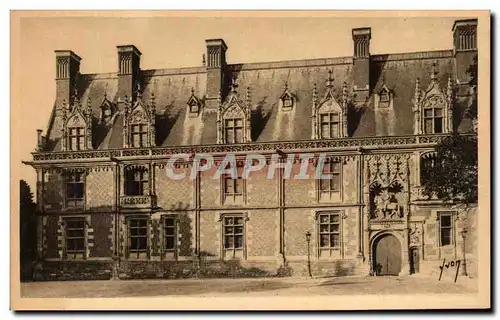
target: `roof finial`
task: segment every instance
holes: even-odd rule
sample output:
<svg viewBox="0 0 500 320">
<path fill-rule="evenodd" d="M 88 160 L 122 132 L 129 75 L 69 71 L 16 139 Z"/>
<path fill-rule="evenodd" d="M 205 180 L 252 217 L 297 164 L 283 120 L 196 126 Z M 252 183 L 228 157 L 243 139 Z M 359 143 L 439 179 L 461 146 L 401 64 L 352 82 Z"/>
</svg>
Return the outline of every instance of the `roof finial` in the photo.
<svg viewBox="0 0 500 320">
<path fill-rule="evenodd" d="M 421 90 L 420 89 L 420 82 L 419 78 L 416 79 L 415 90 L 415 98 L 418 103 L 420 99 Z"/>
<path fill-rule="evenodd" d="M 205 66 L 206 64 L 206 58 L 205 54 L 202 54 L 202 65 Z"/>
<path fill-rule="evenodd" d="M 332 87 L 333 85 L 332 70 L 330 69 L 329 68 L 328 72 L 327 87 Z"/>
<path fill-rule="evenodd" d="M 285 91 L 289 90 L 288 89 L 288 80 L 286 80 L 285 83 Z"/>
<path fill-rule="evenodd" d="M 437 67 L 436 63 L 433 63 L 432 67 L 431 80 L 435 81 L 436 79 L 437 81 L 437 73 L 438 75 Z"/>
<path fill-rule="evenodd" d="M 348 91 L 347 84 L 344 80 L 342 88 L 342 92 L 344 99 L 347 99 Z"/>
<path fill-rule="evenodd" d="M 192 86 L 191 91 L 191 96 L 192 96 L 196 95 L 194 93 L 194 89 Z"/>
<path fill-rule="evenodd" d="M 251 103 L 251 98 L 250 89 L 249 85 L 246 89 L 246 99 L 247 105 L 250 105 Z"/>
<path fill-rule="evenodd" d="M 238 86 L 237 81 L 236 83 L 236 79 L 234 76 L 232 79 L 231 87 L 231 91 L 232 93 L 236 93 L 236 89 Z"/>
<path fill-rule="evenodd" d="M 317 100 L 317 90 L 316 83 L 314 83 L 313 86 L 313 104 L 316 104 Z"/>
<path fill-rule="evenodd" d="M 137 99 L 141 99 L 142 97 L 141 87 L 139 81 L 137 81 L 136 86 L 136 95 Z"/>
<path fill-rule="evenodd" d="M 77 86 L 75 86 L 73 92 L 73 102 L 76 106 L 78 104 L 79 100 L 78 94 L 78 90 Z"/>
<path fill-rule="evenodd" d="M 107 100 L 107 93 L 108 83 L 106 83 L 104 93 L 104 100 Z"/>
</svg>

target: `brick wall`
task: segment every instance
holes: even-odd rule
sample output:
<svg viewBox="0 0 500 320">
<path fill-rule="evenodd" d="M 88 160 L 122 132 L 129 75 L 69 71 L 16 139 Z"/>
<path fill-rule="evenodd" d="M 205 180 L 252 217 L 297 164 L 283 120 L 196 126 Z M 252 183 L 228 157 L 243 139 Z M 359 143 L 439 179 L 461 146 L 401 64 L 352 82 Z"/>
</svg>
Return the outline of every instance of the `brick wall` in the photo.
<svg viewBox="0 0 500 320">
<path fill-rule="evenodd" d="M 97 171 L 92 171 L 87 174 L 85 179 L 86 185 L 85 191 L 86 201 L 86 205 L 89 210 L 108 211 L 112 210 L 115 201 L 114 178 L 114 172 L 109 168 Z"/>
</svg>

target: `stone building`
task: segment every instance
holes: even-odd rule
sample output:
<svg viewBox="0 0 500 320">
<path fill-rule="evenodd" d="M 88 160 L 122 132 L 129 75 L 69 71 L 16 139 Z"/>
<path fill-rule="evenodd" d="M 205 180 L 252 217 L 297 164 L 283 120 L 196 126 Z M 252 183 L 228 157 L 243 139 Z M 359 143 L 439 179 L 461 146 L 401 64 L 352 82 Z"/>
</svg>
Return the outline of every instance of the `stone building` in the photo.
<svg viewBox="0 0 500 320">
<path fill-rule="evenodd" d="M 227 44 L 221 39 L 207 39 L 202 66 L 173 69 L 141 70 L 141 52 L 133 45 L 117 46 L 117 72 L 106 74 L 79 74 L 81 58 L 72 51 L 56 51 L 56 97 L 45 135 L 39 129 L 37 147 L 29 164 L 37 171 L 39 279 L 81 278 L 86 279 L 210 276 L 238 276 L 279 274 L 307 275 L 309 261 L 312 275 L 385 274 L 437 274 L 443 260 L 462 260 L 465 246 L 468 272 L 473 276 L 476 271 L 476 212 L 472 209 L 465 213 L 454 205 L 423 197 L 419 169 L 433 161 L 433 147 L 454 130 L 465 134 L 472 132 L 473 122 L 468 112 L 474 98 L 469 71 L 477 61 L 476 20 L 455 21 L 451 34 L 454 46 L 451 50 L 370 55 L 371 28 L 352 29 L 353 56 L 308 60 L 231 64 L 226 61 Z M 214 179 L 215 168 L 189 175 L 200 154 L 212 155 L 219 164 L 226 154 L 235 154 L 238 177 L 223 175 Z M 251 172 L 248 180 L 241 177 L 245 156 L 261 154 L 268 160 L 262 170 Z M 301 169 L 300 155 L 313 154 L 307 169 L 311 178 L 303 180 L 287 178 L 288 167 L 293 178 Z M 168 159 L 180 154 L 189 155 L 174 163 L 176 173 L 187 173 L 183 179 L 170 179 L 166 173 Z M 314 179 L 313 173 L 320 153 L 326 154 L 327 160 L 323 170 L 331 174 L 329 179 Z M 270 168 L 274 172 L 272 180 L 267 177 Z"/>
</svg>

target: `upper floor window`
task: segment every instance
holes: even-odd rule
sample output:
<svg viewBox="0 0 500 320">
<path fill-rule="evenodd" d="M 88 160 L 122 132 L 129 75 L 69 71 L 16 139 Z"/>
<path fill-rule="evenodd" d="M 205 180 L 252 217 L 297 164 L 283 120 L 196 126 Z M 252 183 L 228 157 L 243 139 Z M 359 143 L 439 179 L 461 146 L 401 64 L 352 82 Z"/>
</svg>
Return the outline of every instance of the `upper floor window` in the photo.
<svg viewBox="0 0 500 320">
<path fill-rule="evenodd" d="M 439 219 L 440 242 L 440 246 L 445 246 L 453 244 L 453 212 L 440 212 L 438 213 Z"/>
<path fill-rule="evenodd" d="M 424 109 L 424 133 L 428 134 L 435 133 L 443 133 L 443 108 L 439 107 L 429 107 Z"/>
<path fill-rule="evenodd" d="M 333 193 L 340 192 L 341 176 L 341 163 L 336 161 L 329 161 L 324 164 L 323 171 L 323 175 L 328 175 L 331 177 L 327 179 L 319 179 L 319 189 L 320 193 L 323 193 L 331 195 Z"/>
<path fill-rule="evenodd" d="M 65 257 L 68 259 L 82 259 L 85 257 L 86 247 L 86 228 L 85 219 L 82 217 L 73 217 L 69 218 L 64 218 L 65 249 Z"/>
<path fill-rule="evenodd" d="M 149 184 L 149 179 L 148 170 L 144 168 L 132 168 L 126 171 L 125 184 L 125 194 L 131 196 L 143 195 L 147 195 Z"/>
<path fill-rule="evenodd" d="M 334 138 L 338 138 L 339 137 L 340 129 L 340 125 L 339 113 L 335 112 L 331 112 L 333 113 L 324 113 L 320 114 L 320 128 L 321 138 L 326 139 Z"/>
<path fill-rule="evenodd" d="M 66 208 L 80 208 L 84 207 L 84 172 L 69 172 L 66 176 Z"/>
<path fill-rule="evenodd" d="M 147 146 L 148 130 L 148 129 L 146 124 L 131 124 L 131 144 L 133 148 L 138 148 Z"/>
<path fill-rule="evenodd" d="M 128 258 L 143 258 L 147 257 L 149 240 L 148 231 L 148 218 L 132 218 L 128 220 Z"/>
<path fill-rule="evenodd" d="M 432 152 L 428 152 L 430 153 L 426 153 L 421 156 L 420 165 L 420 182 L 422 185 L 422 181 L 426 178 L 425 177 L 430 175 L 432 168 L 435 166 L 436 162 L 436 153 Z"/>
<path fill-rule="evenodd" d="M 244 182 L 242 178 L 238 176 L 236 180 L 230 175 L 224 175 L 222 176 L 224 203 L 228 202 L 228 200 L 233 203 L 238 201 L 242 199 L 243 194 Z"/>
<path fill-rule="evenodd" d="M 231 119 L 225 119 L 224 121 L 225 135 L 225 139 L 226 143 L 241 143 L 244 141 L 243 136 L 244 132 L 243 131 L 243 119 L 241 118 L 233 118 Z"/>
<path fill-rule="evenodd" d="M 69 150 L 74 151 L 84 150 L 85 148 L 85 129 L 81 127 L 78 127 L 74 128 L 69 128 L 68 137 L 68 146 Z"/>
</svg>

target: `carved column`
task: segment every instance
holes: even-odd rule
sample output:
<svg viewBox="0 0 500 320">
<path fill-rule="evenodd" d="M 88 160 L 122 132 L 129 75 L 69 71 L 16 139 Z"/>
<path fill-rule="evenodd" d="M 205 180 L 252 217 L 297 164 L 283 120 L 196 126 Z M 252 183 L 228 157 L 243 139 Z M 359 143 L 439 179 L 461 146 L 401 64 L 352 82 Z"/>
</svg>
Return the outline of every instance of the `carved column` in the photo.
<svg viewBox="0 0 500 320">
<path fill-rule="evenodd" d="M 357 230 L 358 234 L 357 249 L 357 254 L 358 258 L 363 258 L 363 233 L 364 235 L 363 226 L 364 198 L 364 184 L 363 180 L 365 174 L 364 171 L 364 164 L 363 153 L 362 148 L 359 149 L 358 166 L 358 185 L 359 207 L 357 221 Z"/>
<path fill-rule="evenodd" d="M 364 203 L 366 206 L 362 219 L 363 219 L 363 253 L 366 262 L 367 257 L 368 259 L 368 272 L 371 273 L 372 267 L 372 263 L 371 250 L 369 240 L 370 242 L 369 235 L 370 237 L 369 230 L 370 202 L 369 195 L 369 187 L 370 175 L 369 160 L 363 157 L 364 162 L 364 176 L 363 195 Z"/>
</svg>

